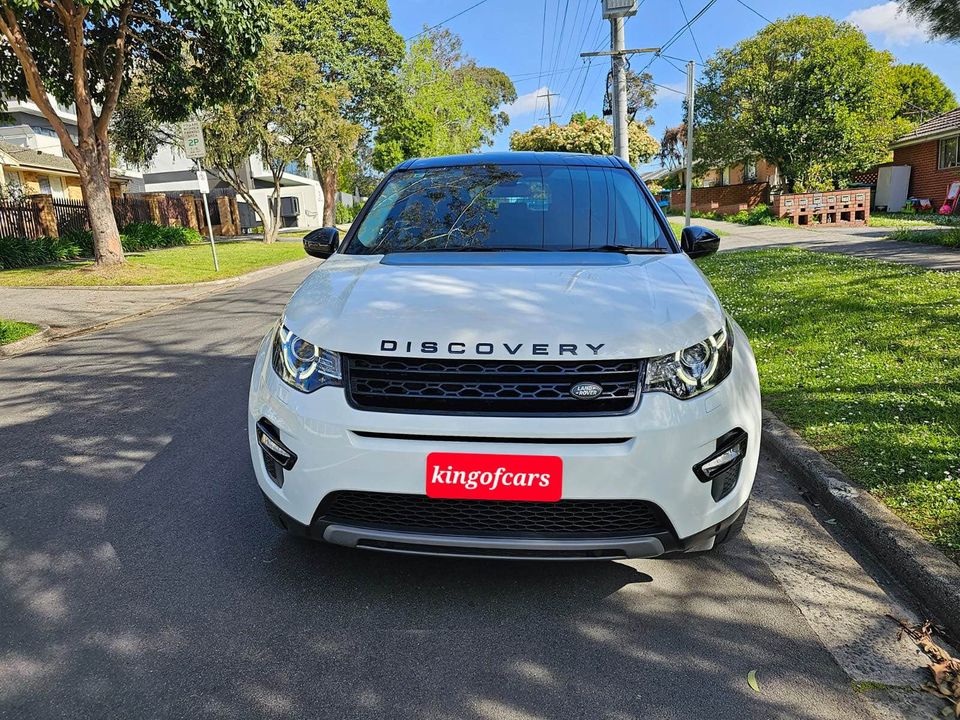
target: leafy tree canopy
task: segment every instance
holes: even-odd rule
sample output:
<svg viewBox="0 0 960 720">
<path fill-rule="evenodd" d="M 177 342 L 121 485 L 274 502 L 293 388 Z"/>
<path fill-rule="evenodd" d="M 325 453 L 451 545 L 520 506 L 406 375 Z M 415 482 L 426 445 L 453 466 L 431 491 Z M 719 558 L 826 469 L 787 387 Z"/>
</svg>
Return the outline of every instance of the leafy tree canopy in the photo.
<svg viewBox="0 0 960 720">
<path fill-rule="evenodd" d="M 396 114 L 381 126 L 376 137 L 373 159 L 374 168 L 384 171 L 411 157 L 469 153 L 493 142 L 493 136 L 507 125 L 509 118 L 499 107 L 516 99 L 516 92 L 508 76 L 495 68 L 477 66 L 473 60 L 463 54 L 459 37 L 446 30 L 427 32 L 411 45 L 401 67 L 399 77 L 404 100 Z"/>
<path fill-rule="evenodd" d="M 899 105 L 895 117 L 903 122 L 897 133 L 907 132 L 920 123 L 957 107 L 957 100 L 954 94 L 936 74 L 922 64 L 903 64 L 893 66 L 893 73 Z"/>
<path fill-rule="evenodd" d="M 352 122 L 376 126 L 391 117 L 400 100 L 396 71 L 404 56 L 405 49 L 403 38 L 392 28 L 387 0 L 278 0 L 272 15 L 275 25 L 275 31 L 284 52 L 303 52 L 313 57 L 324 80 L 331 85 L 340 85 L 349 88 L 350 94 L 344 106 L 344 117 Z"/>
<path fill-rule="evenodd" d="M 934 36 L 949 40 L 960 41 L 960 17 L 956 0 L 904 0 L 907 10 L 921 19 L 928 24 Z"/>
<path fill-rule="evenodd" d="M 891 54 L 875 50 L 856 27 L 827 17 L 796 16 L 770 24 L 754 36 L 729 49 L 722 49 L 706 63 L 703 83 L 697 94 L 696 111 L 697 131 L 695 148 L 699 160 L 719 168 L 757 155 L 777 164 L 789 187 L 817 189 L 831 187 L 853 170 L 871 165 L 884 157 L 897 128 L 893 118 L 897 105 Z"/>
<path fill-rule="evenodd" d="M 573 113 L 569 125 L 538 125 L 525 132 L 514 131 L 510 138 L 511 150 L 575 152 L 600 155 L 613 153 L 613 133 L 612 126 L 596 116 L 588 117 L 585 112 Z M 631 121 L 628 125 L 630 155 L 631 163 L 635 165 L 648 161 L 656 155 L 659 149 L 659 144 L 650 134 L 646 125 Z"/>
<path fill-rule="evenodd" d="M 0 91 L 6 96 L 32 100 L 51 124 L 66 154 L 77 168 L 90 219 L 95 257 L 99 265 L 124 261 L 109 192 L 110 139 L 107 131 L 118 103 L 130 89 L 134 73 L 139 78 L 141 101 L 154 116 L 167 120 L 183 119 L 193 109 L 246 89 L 249 62 L 258 50 L 265 20 L 263 0 L 170 0 L 0 0 L 0 31 L 6 43 L 0 57 Z M 77 132 L 67 127 L 49 100 L 48 94 L 64 105 L 75 105 Z"/>
</svg>

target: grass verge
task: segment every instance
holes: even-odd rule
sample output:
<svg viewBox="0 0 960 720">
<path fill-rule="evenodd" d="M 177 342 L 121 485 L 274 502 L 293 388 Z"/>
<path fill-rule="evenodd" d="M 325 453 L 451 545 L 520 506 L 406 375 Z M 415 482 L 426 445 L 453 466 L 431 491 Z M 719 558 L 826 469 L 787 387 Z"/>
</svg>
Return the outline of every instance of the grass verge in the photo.
<svg viewBox="0 0 960 720">
<path fill-rule="evenodd" d="M 679 240 L 684 226 L 682 222 L 676 222 L 668 221 L 674 233 L 675 237 Z M 719 229 L 712 229 L 719 237 L 723 237 L 728 235 L 729 233 L 723 230 Z M 692 222 L 691 224 L 693 225 L 697 224 Z"/>
<path fill-rule="evenodd" d="M 933 230 L 912 230 L 903 228 L 895 230 L 887 238 L 893 240 L 938 245 L 951 248 L 960 248 L 960 227 Z"/>
<path fill-rule="evenodd" d="M 699 261 L 727 308 L 748 334 L 757 358 L 765 404 L 856 482 L 864 487 L 956 561 L 960 561 L 960 343 L 960 274 L 942 273 L 910 266 L 788 248 L 719 254 Z"/>
<path fill-rule="evenodd" d="M 21 269 L 0 271 L 0 286 L 91 286 L 171 284 L 192 283 L 234 277 L 251 271 L 306 257 L 300 243 L 234 242 L 216 246 L 221 271 L 215 273 L 209 244 L 194 245 L 140 253 L 127 253 L 127 263 L 119 267 L 96 269 L 92 262 L 75 262 Z"/>
<path fill-rule="evenodd" d="M 38 326 L 27 323 L 0 319 L 0 345 L 12 343 L 25 338 L 35 333 L 39 330 Z"/>
<path fill-rule="evenodd" d="M 913 213 L 902 213 L 872 212 L 869 221 L 868 225 L 872 227 L 891 227 L 899 229 L 931 227 L 936 226 L 960 226 L 960 216 L 952 215 L 944 216 L 934 213 L 917 214 Z"/>
</svg>

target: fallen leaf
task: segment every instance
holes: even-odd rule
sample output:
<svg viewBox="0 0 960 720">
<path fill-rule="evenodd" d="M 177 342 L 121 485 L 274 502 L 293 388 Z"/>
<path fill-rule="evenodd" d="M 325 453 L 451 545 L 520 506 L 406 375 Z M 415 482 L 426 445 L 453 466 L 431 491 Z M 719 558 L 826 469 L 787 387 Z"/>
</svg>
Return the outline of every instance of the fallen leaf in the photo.
<svg viewBox="0 0 960 720">
<path fill-rule="evenodd" d="M 757 678 L 757 670 L 750 670 L 747 676 L 747 680 L 748 684 L 755 692 L 760 693 L 760 689 L 759 684 Z"/>
</svg>

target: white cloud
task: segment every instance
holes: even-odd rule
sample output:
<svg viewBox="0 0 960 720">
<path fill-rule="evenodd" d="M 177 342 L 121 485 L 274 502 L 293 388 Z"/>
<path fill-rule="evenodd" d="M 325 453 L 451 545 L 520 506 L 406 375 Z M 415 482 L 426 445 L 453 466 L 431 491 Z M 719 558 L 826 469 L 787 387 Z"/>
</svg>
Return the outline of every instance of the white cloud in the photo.
<svg viewBox="0 0 960 720">
<path fill-rule="evenodd" d="M 909 15 L 903 11 L 898 2 L 893 0 L 851 12 L 845 20 L 857 26 L 866 33 L 876 33 L 882 35 L 885 43 L 889 45 L 906 45 L 916 41 L 922 41 L 928 38 L 927 28 L 913 16 Z"/>
<path fill-rule="evenodd" d="M 518 117 L 531 114 L 536 112 L 540 115 L 546 115 L 547 106 L 545 97 L 536 97 L 545 95 L 550 91 L 548 87 L 544 86 L 533 91 L 518 96 L 517 100 L 507 105 L 501 106 L 501 110 L 506 112 L 512 118 Z M 557 94 L 550 98 L 552 107 L 554 111 L 563 106 L 565 100 Z"/>
</svg>

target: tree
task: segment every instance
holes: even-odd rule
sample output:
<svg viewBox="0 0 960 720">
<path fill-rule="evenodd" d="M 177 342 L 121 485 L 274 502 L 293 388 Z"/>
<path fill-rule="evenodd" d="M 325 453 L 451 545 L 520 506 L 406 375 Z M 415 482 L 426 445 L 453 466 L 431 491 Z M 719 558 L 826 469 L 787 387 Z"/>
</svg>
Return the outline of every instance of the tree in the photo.
<svg viewBox="0 0 960 720">
<path fill-rule="evenodd" d="M 215 100 L 245 84 L 247 60 L 257 52 L 264 19 L 261 0 L 240 0 L 212 4 L 193 0 L 165 3 L 153 0 L 0 0 L 0 29 L 8 47 L 0 57 L 0 84 L 5 95 L 34 101 L 56 133 L 65 153 L 76 167 L 90 219 L 96 263 L 101 266 L 124 261 L 109 190 L 110 150 L 108 131 L 116 106 L 129 88 L 134 68 L 142 79 L 154 112 L 169 120 L 183 119 L 191 108 Z M 64 105 L 75 104 L 78 136 L 75 140 L 49 100 L 48 94 Z"/>
<path fill-rule="evenodd" d="M 573 115 L 568 125 L 555 124 L 546 126 L 538 125 L 525 132 L 515 131 L 510 136 L 510 146 L 512 150 L 576 152 L 600 155 L 613 153 L 613 135 L 612 126 L 595 116 L 587 117 L 585 113 L 579 112 Z M 659 144 L 649 133 L 646 125 L 631 121 L 628 126 L 630 157 L 631 163 L 635 165 L 648 161 L 656 155 L 659 149 Z"/>
<path fill-rule="evenodd" d="M 893 74 L 896 85 L 896 93 L 899 103 L 895 117 L 902 121 L 902 129 L 898 134 L 907 132 L 917 125 L 938 115 L 956 108 L 958 103 L 954 94 L 935 73 L 922 64 L 902 64 L 893 66 Z"/>
<path fill-rule="evenodd" d="M 375 168 L 384 171 L 411 157 L 469 153 L 493 142 L 493 136 L 507 125 L 509 118 L 499 107 L 516 99 L 516 92 L 512 83 L 506 75 L 495 68 L 481 67 L 462 53 L 460 39 L 448 30 L 428 31 L 411 45 L 401 67 L 399 77 L 403 101 L 397 112 L 380 127 L 375 140 L 373 163 Z"/>
<path fill-rule="evenodd" d="M 685 161 L 687 128 L 685 122 L 676 126 L 665 128 L 661 141 L 657 157 L 662 167 L 672 170 L 676 170 L 682 167 Z"/>
<path fill-rule="evenodd" d="M 916 16 L 928 25 L 933 36 L 949 40 L 960 41 L 960 14 L 958 14 L 956 0 L 905 0 L 905 4 L 908 11 Z"/>
<path fill-rule="evenodd" d="M 643 112 L 651 110 L 656 106 L 655 95 L 656 91 L 651 73 L 645 72 L 640 74 L 627 69 L 626 76 L 627 115 L 629 121 L 634 121 L 638 112 Z M 612 116 L 612 77 L 608 74 L 606 90 L 603 103 L 603 116 Z"/>
<path fill-rule="evenodd" d="M 204 114 L 204 129 L 208 152 L 206 160 L 216 174 L 231 186 L 248 202 L 263 224 L 265 242 L 275 242 L 280 226 L 280 197 L 283 178 L 291 165 L 302 164 L 309 153 L 329 153 L 350 152 L 362 129 L 342 119 L 340 113 L 341 104 L 348 102 L 347 91 L 341 86 L 330 86 L 325 82 L 313 57 L 305 53 L 287 53 L 278 50 L 280 43 L 273 37 L 256 60 L 257 71 L 254 91 L 243 100 L 224 104 Z M 244 171 L 251 155 L 256 155 L 271 173 L 272 190 L 266 211 L 257 203 Z M 318 164 L 328 168 L 329 159 L 321 156 Z"/>
<path fill-rule="evenodd" d="M 850 24 L 825 17 L 794 16 L 774 23 L 730 49 L 723 49 L 707 62 L 696 105 L 696 150 L 699 160 L 712 167 L 722 167 L 758 155 L 776 164 L 790 189 L 826 189 L 841 183 L 851 170 L 867 167 L 884 158 L 896 128 L 893 118 L 897 105 L 890 53 L 874 50 L 861 32 Z"/>
<path fill-rule="evenodd" d="M 278 0 L 272 16 L 282 50 L 289 52 L 305 52 L 315 59 L 323 80 L 328 86 L 349 88 L 349 94 L 340 105 L 340 117 L 346 124 L 332 129 L 338 133 L 359 125 L 369 130 L 392 118 L 402 103 L 396 71 L 404 56 L 405 45 L 402 38 L 391 26 L 387 0 Z M 338 148 L 331 144 L 323 148 L 311 148 L 317 173 L 323 187 L 325 201 L 324 225 L 333 225 L 335 212 L 335 195 L 340 164 L 350 155 L 353 146 Z"/>
</svg>

